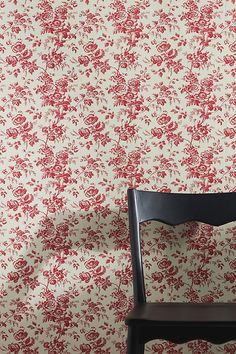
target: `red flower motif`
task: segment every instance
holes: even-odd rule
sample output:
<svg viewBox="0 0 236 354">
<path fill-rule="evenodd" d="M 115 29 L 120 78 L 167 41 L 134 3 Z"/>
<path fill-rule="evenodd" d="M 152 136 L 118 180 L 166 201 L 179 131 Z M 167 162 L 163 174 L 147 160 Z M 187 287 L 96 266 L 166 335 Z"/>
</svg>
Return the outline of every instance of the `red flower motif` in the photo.
<svg viewBox="0 0 236 354">
<path fill-rule="evenodd" d="M 92 349 L 92 348 L 90 344 L 81 344 L 80 347 L 81 353 L 90 354 Z"/>
<path fill-rule="evenodd" d="M 94 258 L 90 258 L 89 260 L 85 262 L 85 267 L 88 269 L 93 269 L 98 266 L 99 262 Z"/>
<path fill-rule="evenodd" d="M 18 273 L 16 272 L 9 272 L 7 276 L 9 280 L 14 282 L 17 283 L 20 277 Z"/>
<path fill-rule="evenodd" d="M 25 116 L 24 116 L 21 114 L 16 114 L 18 115 L 14 116 L 12 120 L 14 125 L 19 125 L 23 124 L 26 120 Z"/>
<path fill-rule="evenodd" d="M 224 130 L 224 134 L 225 136 L 231 138 L 229 139 L 233 139 L 235 136 L 236 132 L 234 128 L 225 128 Z"/>
<path fill-rule="evenodd" d="M 8 349 L 10 353 L 18 354 L 19 353 L 21 348 L 20 348 L 19 344 L 15 343 L 12 343 L 8 345 Z"/>
<path fill-rule="evenodd" d="M 81 272 L 79 276 L 82 282 L 83 280 L 85 283 L 89 283 L 91 279 L 91 276 L 89 272 L 82 272 L 82 274 Z M 90 269 L 89 267 L 88 269 Z"/>
<path fill-rule="evenodd" d="M 18 130 L 15 128 L 10 128 L 6 130 L 6 134 L 10 137 L 14 139 L 16 139 L 18 135 Z"/>
<path fill-rule="evenodd" d="M 88 341 L 92 341 L 92 342 L 96 340 L 97 338 L 98 340 L 99 334 L 96 330 L 92 329 L 94 330 L 92 330 L 87 333 L 86 334 L 85 336 Z"/>
<path fill-rule="evenodd" d="M 21 258 L 19 258 L 14 262 L 13 263 L 15 269 L 20 269 L 24 268 L 27 264 L 27 261 L 24 259 L 20 257 Z"/>
<path fill-rule="evenodd" d="M 93 114 L 89 114 L 84 120 L 85 124 L 87 125 L 91 125 L 96 123 L 98 119 L 98 118 L 97 116 Z"/>
<path fill-rule="evenodd" d="M 98 189 L 92 186 L 88 188 L 85 190 L 85 194 L 87 198 L 92 197 L 98 194 Z"/>
<path fill-rule="evenodd" d="M 168 258 L 164 258 L 159 262 L 158 263 L 158 268 L 161 269 L 166 269 L 171 266 L 171 262 Z"/>
<path fill-rule="evenodd" d="M 158 49 L 156 50 L 162 53 L 166 52 L 170 49 L 171 45 L 167 42 L 165 41 L 163 41 L 155 47 Z"/>
<path fill-rule="evenodd" d="M 86 65 L 87 67 L 90 61 L 89 57 L 87 56 L 79 56 L 78 58 L 78 62 L 86 67 Z"/>
<path fill-rule="evenodd" d="M 153 128 L 151 131 L 151 132 L 153 136 L 159 138 L 157 139 L 161 139 L 163 135 L 163 130 L 160 128 Z"/>
<path fill-rule="evenodd" d="M 26 331 L 22 330 L 19 330 L 14 334 L 14 338 L 19 341 L 26 339 L 28 335 Z"/>
<path fill-rule="evenodd" d="M 158 65 L 156 66 L 161 66 L 161 65 L 163 62 L 163 58 L 160 56 L 154 55 L 156 56 L 152 56 L 151 59 L 151 61 L 152 63 Z"/>
<path fill-rule="evenodd" d="M 98 48 L 97 44 L 92 41 L 90 41 L 85 45 L 84 46 L 84 51 L 88 53 L 93 52 Z"/>
<path fill-rule="evenodd" d="M 21 52 L 26 48 L 25 44 L 20 41 L 18 41 L 12 46 L 12 50 L 14 53 L 18 53 Z"/>
<path fill-rule="evenodd" d="M 26 194 L 27 191 L 24 187 L 20 186 L 18 187 L 17 188 L 13 190 L 13 195 L 17 198 L 19 198 Z"/>
<path fill-rule="evenodd" d="M 164 278 L 164 276 L 162 272 L 154 272 L 156 273 L 152 273 L 152 278 L 154 281 L 158 281 L 160 284 Z"/>
<path fill-rule="evenodd" d="M 166 114 L 163 114 L 157 118 L 157 123 L 161 125 L 165 125 L 170 122 L 171 118 L 170 116 Z"/>
<path fill-rule="evenodd" d="M 229 46 L 231 52 L 236 53 L 236 41 Z"/>
<path fill-rule="evenodd" d="M 7 202 L 7 206 L 11 209 L 15 211 L 18 209 L 19 205 L 18 201 L 16 200 L 11 200 Z"/>
<path fill-rule="evenodd" d="M 235 64 L 236 60 L 235 56 L 233 55 L 227 55 L 223 57 L 225 64 L 230 64 L 228 65 L 233 66 Z"/>
<path fill-rule="evenodd" d="M 104 50 L 100 49 L 99 49 L 95 51 L 92 56 L 93 60 L 97 60 L 102 58 L 103 57 L 105 53 Z"/>
<path fill-rule="evenodd" d="M 87 128 L 83 128 L 79 129 L 79 135 L 82 137 L 86 139 L 90 136 L 90 130 Z"/>
<path fill-rule="evenodd" d="M 18 58 L 15 56 L 9 56 L 7 57 L 6 58 L 6 62 L 10 65 L 14 67 L 15 67 L 18 62 Z"/>
<path fill-rule="evenodd" d="M 91 206 L 90 202 L 86 200 L 87 201 L 81 201 L 80 200 L 79 205 L 82 210 L 88 211 L 89 210 Z"/>
</svg>

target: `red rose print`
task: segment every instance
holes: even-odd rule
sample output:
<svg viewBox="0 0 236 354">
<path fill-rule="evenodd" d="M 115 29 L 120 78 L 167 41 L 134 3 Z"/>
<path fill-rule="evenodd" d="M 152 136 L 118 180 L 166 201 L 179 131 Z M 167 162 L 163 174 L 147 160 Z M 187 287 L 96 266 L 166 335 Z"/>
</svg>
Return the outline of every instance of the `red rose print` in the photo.
<svg viewBox="0 0 236 354">
<path fill-rule="evenodd" d="M 229 121 L 230 119 L 230 124 L 235 125 L 236 125 L 236 115 L 234 115 L 231 117 L 230 117 Z"/>
<path fill-rule="evenodd" d="M 205 303 L 212 303 L 214 299 L 214 297 L 210 295 L 205 295 L 207 296 L 202 297 L 202 302 Z"/>
<path fill-rule="evenodd" d="M 104 55 L 105 54 L 104 50 L 100 49 L 99 49 L 94 52 L 93 53 L 93 59 L 97 60 L 95 59 L 101 59 Z"/>
<path fill-rule="evenodd" d="M 15 67 L 18 61 L 17 57 L 15 56 L 9 56 L 7 57 L 6 58 L 6 62 L 10 65 L 14 67 Z"/>
<path fill-rule="evenodd" d="M 84 120 L 84 121 L 86 125 L 91 125 L 96 123 L 98 119 L 98 117 L 92 114 L 88 115 Z"/>
<path fill-rule="evenodd" d="M 172 59 L 176 57 L 178 52 L 177 51 L 176 49 L 172 49 L 170 50 L 166 53 L 167 60 L 168 59 Z"/>
<path fill-rule="evenodd" d="M 224 275 L 225 280 L 231 283 L 235 283 L 234 282 L 236 278 L 235 273 L 231 272 L 226 272 Z"/>
<path fill-rule="evenodd" d="M 8 274 L 8 278 L 9 280 L 14 282 L 17 283 L 20 277 L 18 273 L 16 272 L 11 272 L 9 273 Z"/>
<path fill-rule="evenodd" d="M 12 51 L 15 53 L 21 52 L 26 48 L 25 44 L 20 41 L 16 42 L 12 47 Z"/>
<path fill-rule="evenodd" d="M 167 129 L 170 131 L 173 131 L 177 129 L 178 125 L 176 122 L 171 122 L 167 125 Z M 207 132 L 207 130 L 204 130 L 203 133 L 206 134 Z"/>
<path fill-rule="evenodd" d="M 158 56 L 156 55 L 151 57 L 151 61 L 152 63 L 157 65 L 160 66 L 162 64 L 163 60 L 161 56 Z"/>
<path fill-rule="evenodd" d="M 165 41 L 162 41 L 161 43 L 156 46 L 158 47 L 156 47 L 158 52 L 166 52 L 170 49 L 171 45 Z"/>
<path fill-rule="evenodd" d="M 27 264 L 27 261 L 22 258 L 18 258 L 13 264 L 15 269 L 20 269 L 24 268 Z"/>
<path fill-rule="evenodd" d="M 16 200 L 11 200 L 7 202 L 7 206 L 11 209 L 15 211 L 18 209 L 19 205 L 18 201 Z"/>
<path fill-rule="evenodd" d="M 235 136 L 236 132 L 234 128 L 225 128 L 224 131 L 225 136 L 231 138 L 229 139 L 233 139 Z"/>
<path fill-rule="evenodd" d="M 87 56 L 79 56 L 78 58 L 78 62 L 83 65 L 85 66 L 89 66 L 88 65 L 90 61 L 89 57 Z"/>
<path fill-rule="evenodd" d="M 166 258 L 163 258 L 159 263 L 158 261 L 158 265 L 159 269 L 168 269 L 166 268 L 170 267 L 171 263 L 171 261 Z"/>
<path fill-rule="evenodd" d="M 27 190 L 21 186 L 17 187 L 17 188 L 13 190 L 13 195 L 17 198 L 21 197 L 26 194 Z"/>
<path fill-rule="evenodd" d="M 31 122 L 27 122 L 23 124 L 24 131 L 28 132 L 29 131 L 33 128 L 33 124 Z"/>
<path fill-rule="evenodd" d="M 62 295 L 58 297 L 57 300 L 60 304 L 64 306 L 68 306 L 69 302 L 70 302 L 70 298 L 69 297 L 65 295 Z"/>
<path fill-rule="evenodd" d="M 84 191 L 86 192 L 85 193 L 86 197 L 92 197 L 96 195 L 97 193 L 98 195 L 98 189 L 91 186 L 92 187 L 90 187 Z"/>
<path fill-rule="evenodd" d="M 15 128 L 10 128 L 6 130 L 6 134 L 10 137 L 14 139 L 16 139 L 18 135 L 18 130 Z"/>
<path fill-rule="evenodd" d="M 42 308 L 45 310 L 54 311 L 57 305 L 56 301 L 52 300 L 46 300 L 45 302 L 41 304 Z"/>
<path fill-rule="evenodd" d="M 151 132 L 153 136 L 158 138 L 159 139 L 162 137 L 163 133 L 162 129 L 160 128 L 153 128 L 151 131 Z"/>
<path fill-rule="evenodd" d="M 105 267 L 102 267 L 101 266 L 97 267 L 95 270 L 94 268 L 94 273 L 96 276 L 100 276 L 104 274 L 105 274 L 106 270 Z"/>
<path fill-rule="evenodd" d="M 80 347 L 81 353 L 83 353 L 87 354 L 91 353 L 91 349 L 92 349 L 90 344 L 81 344 Z"/>
<path fill-rule="evenodd" d="M 79 278 L 80 276 L 81 281 L 84 281 L 85 283 L 89 283 L 91 279 L 91 276 L 89 272 L 82 272 L 84 273 L 80 273 Z M 90 269 L 89 267 L 88 269 Z"/>
<path fill-rule="evenodd" d="M 88 211 L 89 210 L 91 205 L 90 202 L 85 200 L 86 201 L 81 201 L 80 200 L 79 205 L 82 210 Z"/>
<path fill-rule="evenodd" d="M 161 283 L 164 278 L 164 277 L 163 273 L 159 272 L 156 272 L 152 274 L 152 276 L 153 280 L 158 282 Z"/>
<path fill-rule="evenodd" d="M 86 334 L 86 339 L 89 341 L 94 341 L 99 337 L 99 333 L 95 330 L 92 330 L 87 333 Z"/>
<path fill-rule="evenodd" d="M 235 56 L 233 55 L 227 55 L 223 57 L 225 64 L 227 64 L 231 66 L 233 66 L 235 64 L 236 60 Z"/>
<path fill-rule="evenodd" d="M 170 122 L 171 118 L 170 116 L 166 114 L 163 114 L 157 118 L 157 123 L 161 125 L 165 125 Z"/>
<path fill-rule="evenodd" d="M 28 335 L 26 331 L 22 330 L 19 330 L 14 334 L 14 338 L 19 341 L 24 340 Z"/>
<path fill-rule="evenodd" d="M 21 58 L 24 60 L 31 58 L 33 53 L 32 52 L 31 50 L 26 50 L 21 53 Z"/>
<path fill-rule="evenodd" d="M 93 269 L 98 266 L 99 262 L 96 260 L 94 259 L 96 258 L 90 258 L 89 260 L 85 262 L 85 267 L 88 269 Z"/>
<path fill-rule="evenodd" d="M 12 343 L 8 345 L 8 349 L 10 353 L 18 354 L 20 351 L 20 346 L 16 343 Z"/>
<path fill-rule="evenodd" d="M 229 47 L 231 52 L 236 52 L 236 41 L 229 46 L 231 47 Z"/>
<path fill-rule="evenodd" d="M 101 122 L 98 122 L 95 126 L 96 131 L 101 131 L 105 128 L 105 124 Z"/>
<path fill-rule="evenodd" d="M 97 44 L 92 41 L 89 41 L 84 47 L 84 51 L 88 53 L 93 52 L 96 50 L 98 46 L 97 45 Z"/>
<path fill-rule="evenodd" d="M 88 139 L 89 135 L 90 137 L 90 132 L 88 128 L 83 128 L 79 130 L 79 135 L 84 138 L 87 139 Z"/>
<path fill-rule="evenodd" d="M 25 116 L 21 115 L 23 114 L 19 114 L 15 116 L 14 116 L 12 120 L 14 125 L 20 125 L 24 123 L 26 119 Z"/>
</svg>

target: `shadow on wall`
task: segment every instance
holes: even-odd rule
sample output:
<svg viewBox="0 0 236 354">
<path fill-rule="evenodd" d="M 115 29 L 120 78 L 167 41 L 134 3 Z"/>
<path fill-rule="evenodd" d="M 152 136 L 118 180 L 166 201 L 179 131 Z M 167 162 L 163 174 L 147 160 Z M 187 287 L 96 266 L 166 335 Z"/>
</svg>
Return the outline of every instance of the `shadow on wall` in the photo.
<svg viewBox="0 0 236 354">
<path fill-rule="evenodd" d="M 0 318 L 2 340 L 0 344 L 1 352 L 12 352 L 17 353 L 27 347 L 34 353 L 83 353 L 95 353 L 96 348 L 104 349 L 104 353 L 125 353 L 125 345 L 126 333 L 123 321 L 131 305 L 130 300 L 127 301 L 131 278 L 130 257 L 126 215 L 122 216 L 111 211 L 104 217 L 91 213 L 79 214 L 67 212 L 53 217 L 46 217 L 40 221 L 40 229 L 33 237 L 31 242 L 26 246 L 26 239 L 22 239 L 24 254 L 18 251 L 16 256 L 11 256 L 12 262 L 2 286 L 2 294 L 0 305 L 2 310 Z M 12 248 L 16 248 L 19 243 L 19 238 L 12 243 Z"/>
</svg>

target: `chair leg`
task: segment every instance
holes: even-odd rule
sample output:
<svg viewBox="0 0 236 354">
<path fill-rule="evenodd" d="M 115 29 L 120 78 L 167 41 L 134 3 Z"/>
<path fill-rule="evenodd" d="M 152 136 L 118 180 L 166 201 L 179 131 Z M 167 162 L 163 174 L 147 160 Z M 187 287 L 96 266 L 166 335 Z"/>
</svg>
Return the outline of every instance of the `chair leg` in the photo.
<svg viewBox="0 0 236 354">
<path fill-rule="evenodd" d="M 140 336 L 137 331 L 133 327 L 129 327 L 128 329 L 128 333 L 127 350 L 127 354 L 144 354 L 144 352 L 145 344 L 139 342 L 140 338 Z"/>
<path fill-rule="evenodd" d="M 145 343 L 141 343 L 140 345 L 139 354 L 144 354 L 145 348 Z"/>
</svg>

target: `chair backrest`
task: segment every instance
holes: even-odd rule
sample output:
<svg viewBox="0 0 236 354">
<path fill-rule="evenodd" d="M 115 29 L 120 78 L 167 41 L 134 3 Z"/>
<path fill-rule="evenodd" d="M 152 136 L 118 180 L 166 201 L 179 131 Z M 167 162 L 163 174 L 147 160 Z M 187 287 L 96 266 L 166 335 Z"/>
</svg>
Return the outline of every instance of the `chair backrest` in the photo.
<svg viewBox="0 0 236 354">
<path fill-rule="evenodd" d="M 176 225 L 184 223 L 188 221 L 197 221 L 216 226 L 219 226 L 236 220 L 236 192 L 220 193 L 195 194 L 175 193 L 167 193 L 148 191 L 142 191 L 134 189 L 128 189 L 129 228 L 130 228 L 133 275 L 134 297 L 135 303 L 142 303 L 146 302 L 143 267 L 142 260 L 140 237 L 140 224 L 146 221 L 155 220 L 170 225 Z"/>
</svg>

